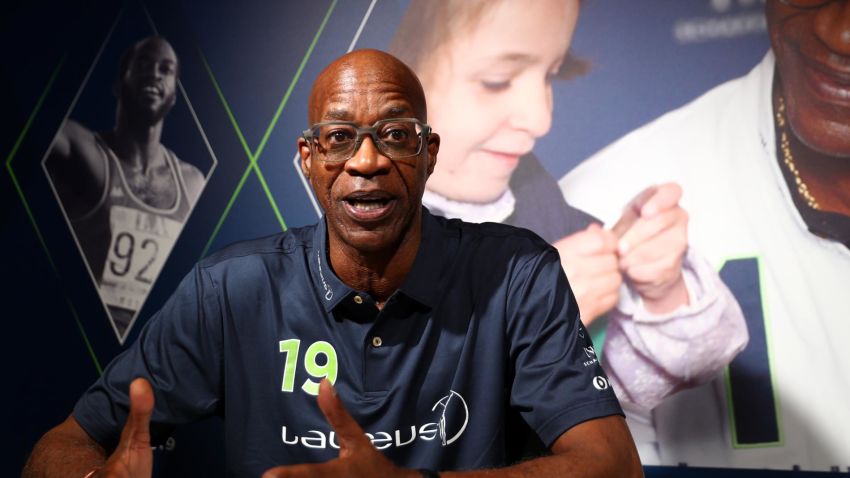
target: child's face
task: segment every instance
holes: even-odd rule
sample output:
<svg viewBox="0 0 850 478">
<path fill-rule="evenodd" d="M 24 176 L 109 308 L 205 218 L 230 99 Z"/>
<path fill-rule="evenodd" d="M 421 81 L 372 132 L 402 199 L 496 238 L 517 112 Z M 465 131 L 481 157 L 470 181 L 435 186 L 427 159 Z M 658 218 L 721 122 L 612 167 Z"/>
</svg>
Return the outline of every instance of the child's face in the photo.
<svg viewBox="0 0 850 478">
<path fill-rule="evenodd" d="M 498 198 L 507 188 L 510 177 L 518 164 L 519 157 L 531 151 L 537 138 L 547 133 L 551 125 L 552 103 L 551 79 L 558 69 L 568 49 L 578 16 L 578 0 L 536 0 L 532 2 L 502 1 L 490 8 L 477 23 L 473 23 L 472 31 L 456 31 L 423 62 L 418 72 L 426 92 L 429 123 L 442 138 L 436 169 L 425 187 L 449 199 L 470 202 L 489 202 Z"/>
</svg>

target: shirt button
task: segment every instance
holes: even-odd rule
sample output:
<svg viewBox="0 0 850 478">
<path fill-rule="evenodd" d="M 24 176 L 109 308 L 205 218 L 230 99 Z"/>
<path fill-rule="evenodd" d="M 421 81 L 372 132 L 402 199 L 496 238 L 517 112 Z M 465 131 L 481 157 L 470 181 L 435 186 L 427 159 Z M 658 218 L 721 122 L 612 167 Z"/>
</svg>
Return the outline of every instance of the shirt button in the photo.
<svg viewBox="0 0 850 478">
<path fill-rule="evenodd" d="M 359 305 L 363 303 L 363 300 L 361 296 L 357 295 L 355 295 L 353 299 L 355 303 Z"/>
<path fill-rule="evenodd" d="M 382 345 L 382 341 L 381 337 L 377 336 L 376 336 L 372 338 L 372 346 L 376 348 L 381 347 Z"/>
</svg>

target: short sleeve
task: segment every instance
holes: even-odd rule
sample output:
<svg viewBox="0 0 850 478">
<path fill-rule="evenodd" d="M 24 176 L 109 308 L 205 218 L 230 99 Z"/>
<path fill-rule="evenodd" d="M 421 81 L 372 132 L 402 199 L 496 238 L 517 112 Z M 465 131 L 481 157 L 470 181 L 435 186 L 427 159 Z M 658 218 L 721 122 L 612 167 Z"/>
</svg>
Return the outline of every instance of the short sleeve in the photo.
<svg viewBox="0 0 850 478">
<path fill-rule="evenodd" d="M 511 350 L 510 355 L 514 372 L 511 388 L 511 404 L 548 447 L 566 431 L 579 423 L 592 419 L 623 413 L 596 355 L 589 335 L 580 322 L 577 304 L 570 289 L 556 250 L 548 246 L 545 250 L 517 268 L 511 283 L 508 300 L 508 331 Z"/>
<path fill-rule="evenodd" d="M 155 393 L 155 406 L 151 421 L 152 443 L 159 443 L 166 438 L 174 426 L 219 413 L 222 404 L 223 372 L 221 311 L 218 299 L 208 274 L 201 266 L 196 266 L 192 273 L 188 274 L 162 308 L 149 320 L 134 343 L 107 366 L 102 376 L 84 393 L 75 406 L 73 414 L 84 430 L 96 441 L 109 450 L 117 444 L 128 414 L 129 402 L 128 395 L 130 381 L 143 376 L 151 383 Z"/>
</svg>

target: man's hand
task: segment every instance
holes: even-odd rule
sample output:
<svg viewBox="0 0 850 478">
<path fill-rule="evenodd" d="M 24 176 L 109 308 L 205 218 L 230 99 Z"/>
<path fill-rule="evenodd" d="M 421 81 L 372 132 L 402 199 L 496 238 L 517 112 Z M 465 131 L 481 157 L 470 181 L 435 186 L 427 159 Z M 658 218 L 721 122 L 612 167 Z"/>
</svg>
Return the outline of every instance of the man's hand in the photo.
<svg viewBox="0 0 850 478">
<path fill-rule="evenodd" d="M 615 306 L 619 299 L 619 290 L 622 280 L 617 253 L 617 236 L 597 224 L 591 224 L 585 230 L 572 234 L 552 244 L 558 249 L 562 263 L 579 306 L 582 322 L 586 325 Z"/>
<path fill-rule="evenodd" d="M 129 395 L 130 401 L 130 411 L 118 445 L 105 464 L 92 476 L 96 477 L 149 478 L 152 473 L 152 453 L 149 424 L 154 405 L 154 393 L 148 381 L 142 378 L 137 378 L 130 385 Z"/>
<path fill-rule="evenodd" d="M 305 464 L 276 467 L 265 472 L 262 478 L 346 477 L 406 477 L 415 478 L 421 476 L 417 471 L 400 469 L 375 448 L 360 427 L 347 411 L 330 383 L 325 378 L 320 385 L 317 402 L 327 421 L 336 433 L 340 447 L 339 457 L 324 463 L 312 464 Z"/>
<path fill-rule="evenodd" d="M 673 182 L 647 188 L 632 200 L 612 230 L 618 237 L 619 268 L 641 297 L 647 310 L 656 313 L 669 312 L 688 302 L 688 294 L 682 274 L 682 265 L 687 245 L 687 231 L 688 215 L 678 204 L 682 194 L 681 187 Z"/>
</svg>

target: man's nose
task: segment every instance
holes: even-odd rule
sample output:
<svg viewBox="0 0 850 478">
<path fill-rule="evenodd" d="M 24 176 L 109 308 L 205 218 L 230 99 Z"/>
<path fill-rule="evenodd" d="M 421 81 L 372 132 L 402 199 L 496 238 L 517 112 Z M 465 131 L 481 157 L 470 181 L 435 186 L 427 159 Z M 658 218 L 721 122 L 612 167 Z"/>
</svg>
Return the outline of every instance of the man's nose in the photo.
<svg viewBox="0 0 850 478">
<path fill-rule="evenodd" d="M 528 88 L 519 88 L 511 103 L 510 123 L 513 128 L 525 131 L 535 138 L 542 136 L 548 132 L 551 126 L 552 114 L 552 99 L 551 88 L 547 85 L 541 85 Z"/>
<path fill-rule="evenodd" d="M 345 170 L 351 174 L 363 176 L 371 176 L 380 174 L 384 174 L 389 171 L 392 166 L 392 160 L 379 151 L 371 135 L 364 135 L 359 145 L 350 158 L 345 162 Z"/>
<path fill-rule="evenodd" d="M 814 21 L 814 29 L 816 34 L 824 43 L 829 49 L 838 54 L 850 57 L 850 1 L 846 0 L 832 1 L 821 7 L 816 13 Z"/>
<path fill-rule="evenodd" d="M 161 75 L 159 69 L 155 63 L 144 63 L 135 67 L 136 73 L 140 78 L 147 79 L 158 79 Z"/>
</svg>

